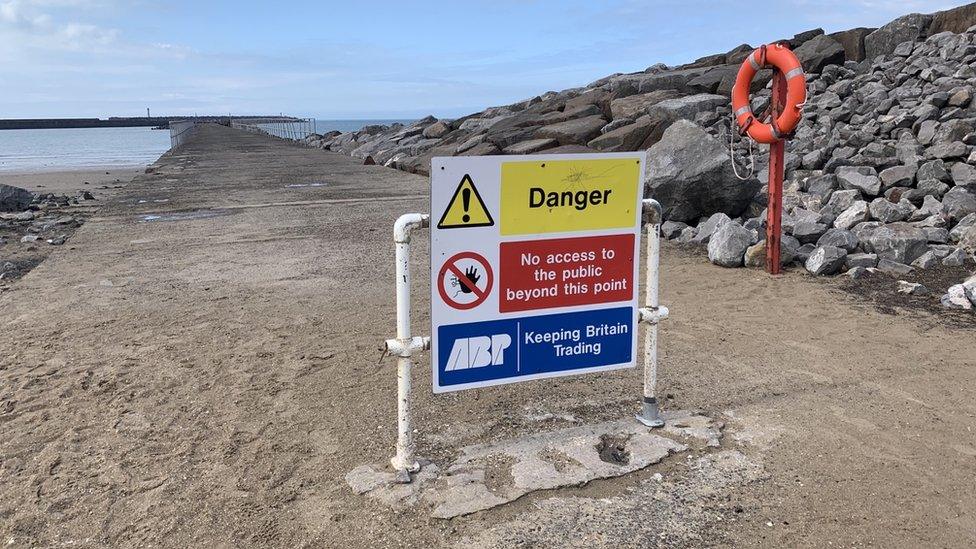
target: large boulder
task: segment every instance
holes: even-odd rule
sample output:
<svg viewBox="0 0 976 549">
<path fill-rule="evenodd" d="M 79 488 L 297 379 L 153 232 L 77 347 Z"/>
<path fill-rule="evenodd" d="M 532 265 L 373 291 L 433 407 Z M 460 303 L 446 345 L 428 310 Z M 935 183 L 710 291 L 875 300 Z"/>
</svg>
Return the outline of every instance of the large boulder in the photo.
<svg viewBox="0 0 976 549">
<path fill-rule="evenodd" d="M 917 42 L 923 40 L 927 36 L 927 32 L 934 16 L 915 13 L 907 15 L 894 20 L 865 37 L 865 50 L 866 58 L 871 59 L 880 55 L 892 54 L 898 45 L 904 42 Z"/>
<path fill-rule="evenodd" d="M 885 259 L 909 265 L 928 250 L 928 239 L 926 233 L 922 230 L 904 222 L 899 222 L 882 226 L 870 233 L 866 239 L 866 246 L 881 259 Z"/>
<path fill-rule="evenodd" d="M 449 123 L 444 121 L 438 121 L 426 127 L 422 133 L 423 137 L 430 139 L 436 139 L 442 137 L 451 131 L 451 127 Z"/>
<path fill-rule="evenodd" d="M 928 31 L 930 35 L 948 31 L 957 34 L 962 33 L 976 24 L 976 3 L 972 3 L 952 9 L 935 13 Z"/>
<path fill-rule="evenodd" d="M 864 43 L 865 37 L 877 29 L 860 27 L 827 35 L 838 42 L 843 48 L 845 52 L 846 60 L 859 62 L 865 59 L 865 50 Z"/>
<path fill-rule="evenodd" d="M 591 148 L 605 152 L 634 151 L 644 142 L 656 125 L 655 120 L 648 116 L 642 116 L 633 123 L 610 131 L 592 140 L 587 144 Z"/>
<path fill-rule="evenodd" d="M 697 114 L 704 112 L 709 112 L 714 111 L 717 107 L 725 105 L 729 102 L 729 97 L 703 93 L 694 95 L 665 100 L 658 103 L 653 107 L 656 110 L 664 112 L 672 119 L 680 119 L 693 120 Z"/>
<path fill-rule="evenodd" d="M 794 51 L 795 54 L 800 61 L 805 71 L 809 73 L 820 73 L 826 65 L 842 65 L 845 60 L 845 49 L 840 43 L 828 36 L 821 34 L 805 42 Z"/>
<path fill-rule="evenodd" d="M 33 199 L 33 194 L 25 189 L 4 184 L 0 184 L 0 211 L 5 212 L 19 212 L 27 209 Z"/>
<path fill-rule="evenodd" d="M 712 68 L 706 73 L 689 81 L 688 86 L 694 90 L 709 93 L 716 93 L 722 82 L 730 78 L 734 78 L 738 71 L 739 65 L 721 65 Z"/>
<path fill-rule="evenodd" d="M 660 90 L 644 94 L 634 95 L 613 99 L 610 103 L 610 111 L 614 120 L 623 118 L 634 119 L 649 112 L 652 107 L 663 101 L 679 97 L 683 94 L 675 90 Z"/>
<path fill-rule="evenodd" d="M 503 149 L 504 154 L 520 155 L 531 154 L 555 147 L 557 143 L 555 139 L 547 138 L 542 139 L 534 139 L 517 143 Z"/>
<path fill-rule="evenodd" d="M 703 128 L 687 120 L 678 120 L 665 131 L 661 140 L 649 149 L 646 173 L 647 195 L 658 200 L 664 208 L 665 219 L 686 222 L 721 211 L 731 216 L 738 216 L 746 209 L 761 187 L 757 179 L 752 178 L 744 181 L 735 177 L 727 146 L 708 134 Z"/>
<path fill-rule="evenodd" d="M 600 129 L 608 122 L 600 116 L 594 115 L 558 123 L 542 127 L 535 131 L 535 137 L 540 139 L 545 138 L 555 139 L 560 145 L 573 144 L 585 144 L 600 134 Z"/>
<path fill-rule="evenodd" d="M 708 257 L 712 263 L 725 267 L 739 267 L 743 265 L 743 258 L 747 249 L 755 240 L 755 233 L 733 222 L 728 222 L 716 229 L 709 239 L 708 246 Z"/>
</svg>

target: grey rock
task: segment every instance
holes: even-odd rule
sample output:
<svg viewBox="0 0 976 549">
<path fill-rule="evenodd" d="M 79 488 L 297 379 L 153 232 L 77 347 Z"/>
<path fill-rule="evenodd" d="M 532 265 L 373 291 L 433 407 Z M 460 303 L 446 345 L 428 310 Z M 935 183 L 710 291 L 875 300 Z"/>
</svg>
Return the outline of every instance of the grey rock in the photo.
<svg viewBox="0 0 976 549">
<path fill-rule="evenodd" d="M 878 264 L 876 268 L 883 273 L 892 276 L 904 276 L 913 272 L 914 270 L 911 266 L 903 263 L 886 259 L 879 259 Z"/>
<path fill-rule="evenodd" d="M 859 245 L 859 240 L 851 231 L 837 228 L 830 228 L 816 242 L 817 246 L 834 246 L 844 249 L 849 253 L 855 251 Z"/>
<path fill-rule="evenodd" d="M 861 27 L 844 31 L 829 34 L 829 36 L 834 39 L 844 47 L 846 60 L 853 62 L 859 62 L 865 60 L 866 54 L 864 44 L 865 37 L 877 29 Z"/>
<path fill-rule="evenodd" d="M 968 88 L 960 88 L 949 97 L 947 104 L 952 107 L 964 108 L 970 105 L 972 98 L 972 91 Z"/>
<path fill-rule="evenodd" d="M 959 159 L 965 157 L 969 151 L 967 146 L 959 141 L 954 142 L 937 144 L 928 148 L 925 152 L 927 157 L 935 159 L 940 159 L 944 160 L 951 159 Z"/>
<path fill-rule="evenodd" d="M 921 165 L 917 173 L 917 178 L 919 181 L 933 179 L 943 182 L 951 182 L 951 176 L 946 168 L 943 160 L 929 160 Z"/>
<path fill-rule="evenodd" d="M 940 200 L 950 187 L 947 184 L 935 179 L 928 179 L 917 182 L 917 190 L 924 196 L 929 195 Z"/>
<path fill-rule="evenodd" d="M 879 173 L 879 177 L 882 183 L 883 189 L 887 189 L 893 187 L 910 187 L 914 182 L 915 176 L 917 172 L 917 167 L 909 165 L 901 165 L 888 168 L 883 170 Z"/>
<path fill-rule="evenodd" d="M 812 243 L 817 242 L 820 237 L 828 230 L 825 224 L 809 221 L 800 221 L 795 224 L 792 232 L 792 236 L 802 243 Z"/>
<path fill-rule="evenodd" d="M 958 243 L 959 247 L 970 252 L 976 252 L 976 226 L 972 226 L 962 232 L 959 238 Z"/>
<path fill-rule="evenodd" d="M 27 209 L 33 200 L 34 195 L 25 189 L 5 184 L 0 184 L 0 212 L 18 212 Z"/>
<path fill-rule="evenodd" d="M 705 94 L 694 95 L 665 100 L 657 103 L 653 109 L 665 112 L 673 119 L 681 119 L 690 120 L 694 119 L 695 115 L 701 112 L 712 111 L 717 107 L 726 105 L 729 101 L 729 98 L 723 95 Z"/>
<path fill-rule="evenodd" d="M 962 248 L 957 248 L 942 259 L 942 264 L 945 266 L 955 267 L 964 265 L 967 259 L 967 254 Z"/>
<path fill-rule="evenodd" d="M 946 308 L 951 309 L 972 310 L 973 304 L 967 295 L 966 287 L 962 284 L 958 284 L 950 287 L 947 292 L 941 298 L 941 304 Z"/>
<path fill-rule="evenodd" d="M 689 121 L 679 119 L 665 131 L 661 140 L 649 149 L 647 167 L 647 195 L 658 200 L 664 208 L 666 219 L 686 222 L 718 212 L 734 216 L 742 215 L 761 187 L 757 180 L 740 181 L 733 173 L 727 146 L 711 136 L 700 127 Z"/>
<path fill-rule="evenodd" d="M 649 93 L 629 96 L 613 99 L 610 104 L 610 110 L 614 120 L 621 119 L 630 119 L 634 120 L 648 113 L 650 109 L 658 104 L 662 101 L 676 98 L 681 96 L 681 93 L 675 90 L 662 90 Z"/>
<path fill-rule="evenodd" d="M 443 121 L 439 121 L 426 127 L 422 133 L 423 137 L 431 139 L 441 138 L 451 131 L 451 127 L 450 124 Z"/>
<path fill-rule="evenodd" d="M 876 254 L 866 253 L 854 253 L 846 255 L 845 259 L 845 265 L 847 269 L 861 267 L 866 268 L 868 267 L 875 268 L 878 262 L 878 258 Z"/>
<path fill-rule="evenodd" d="M 945 228 L 933 227 L 920 227 L 925 234 L 929 243 L 944 244 L 948 242 L 948 232 Z"/>
<path fill-rule="evenodd" d="M 607 122 L 600 116 L 595 115 L 577 119 L 558 123 L 542 127 L 535 131 L 535 138 L 548 138 L 555 139 L 560 145 L 575 144 L 585 144 L 595 137 L 599 135 L 600 130 Z"/>
<path fill-rule="evenodd" d="M 925 36 L 932 19 L 931 15 L 911 14 L 896 19 L 867 35 L 864 39 L 865 55 L 868 60 L 881 55 L 893 53 L 898 45 L 904 42 L 917 42 L 922 40 Z"/>
<path fill-rule="evenodd" d="M 878 196 L 881 192 L 882 185 L 875 169 L 871 167 L 857 166 L 844 166 L 837 168 L 836 173 L 841 189 L 855 189 L 860 191 L 867 196 Z"/>
<path fill-rule="evenodd" d="M 676 239 L 677 242 L 682 243 L 693 243 L 695 238 L 697 235 L 697 228 L 689 226 L 682 230 L 680 234 Z"/>
<path fill-rule="evenodd" d="M 696 234 L 693 241 L 700 243 L 707 243 L 712 234 L 720 227 L 724 225 L 732 222 L 728 215 L 719 212 L 712 215 L 707 219 L 699 224 L 696 228 Z"/>
<path fill-rule="evenodd" d="M 806 191 L 811 194 L 817 195 L 824 201 L 829 200 L 836 189 L 838 185 L 836 176 L 832 174 L 823 174 L 825 175 L 816 176 L 809 178 L 806 182 Z"/>
<path fill-rule="evenodd" d="M 913 283 L 902 280 L 898 280 L 897 283 L 897 292 L 909 295 L 921 296 L 922 295 L 927 295 L 931 292 L 927 287 L 919 283 Z"/>
<path fill-rule="evenodd" d="M 942 200 L 943 206 L 943 212 L 952 220 L 959 220 L 972 213 L 976 213 L 976 191 L 966 187 L 957 186 L 951 189 L 944 195 Z"/>
<path fill-rule="evenodd" d="M 796 259 L 801 263 L 805 263 L 809 258 L 812 253 L 816 248 L 816 245 L 812 243 L 808 243 L 800 246 L 796 251 Z"/>
<path fill-rule="evenodd" d="M 708 258 L 714 264 L 726 267 L 739 267 L 743 265 L 743 257 L 747 248 L 754 243 L 754 233 L 735 223 L 731 222 L 724 224 L 715 230 L 708 242 Z"/>
<path fill-rule="evenodd" d="M 885 198 L 877 198 L 870 203 L 869 208 L 872 218 L 884 223 L 888 223 L 907 220 L 911 214 L 916 210 L 907 200 L 903 200 L 897 204 L 894 204 Z"/>
<path fill-rule="evenodd" d="M 743 259 L 743 263 L 745 267 L 757 267 L 761 268 L 765 266 L 766 246 L 765 247 L 766 241 L 762 240 L 748 247 L 745 252 Z M 781 253 L 781 261 L 782 259 L 782 251 Z"/>
<path fill-rule="evenodd" d="M 671 240 L 677 238 L 688 225 L 684 223 L 672 221 L 669 220 L 664 222 L 661 227 L 661 233 L 666 239 Z"/>
<path fill-rule="evenodd" d="M 941 202 L 932 195 L 925 195 L 922 206 L 914 211 L 909 217 L 909 221 L 920 221 L 934 215 L 942 214 L 943 206 Z"/>
<path fill-rule="evenodd" d="M 869 208 L 866 202 L 859 200 L 854 202 L 851 206 L 838 215 L 833 224 L 835 228 L 842 229 L 850 229 L 859 223 L 869 220 Z"/>
<path fill-rule="evenodd" d="M 531 154 L 555 147 L 558 143 L 555 139 L 547 138 L 542 139 L 534 139 L 517 143 L 504 148 L 503 151 L 506 154 L 518 155 L 523 154 Z"/>
<path fill-rule="evenodd" d="M 964 162 L 957 162 L 952 167 L 950 171 L 953 183 L 958 186 L 972 185 L 976 184 L 976 168 Z"/>
<path fill-rule="evenodd" d="M 976 273 L 965 280 L 962 284 L 964 287 L 967 296 L 973 305 L 976 305 Z"/>
<path fill-rule="evenodd" d="M 965 232 L 970 228 L 976 225 L 976 212 L 965 216 L 959 220 L 949 233 L 950 239 L 955 242 L 958 242 L 962 237 L 964 232 Z"/>
<path fill-rule="evenodd" d="M 936 252 L 929 250 L 911 263 L 911 266 L 922 269 L 928 269 L 940 264 L 941 260 Z"/>
<path fill-rule="evenodd" d="M 845 60 L 845 51 L 843 46 L 838 42 L 832 38 L 821 34 L 805 42 L 793 51 L 800 61 L 805 71 L 809 73 L 820 73 L 825 66 L 842 64 Z"/>
<path fill-rule="evenodd" d="M 656 125 L 650 117 L 644 115 L 636 122 L 602 134 L 589 142 L 588 147 L 605 152 L 630 151 L 636 150 L 650 134 Z"/>
<path fill-rule="evenodd" d="M 873 231 L 864 240 L 870 251 L 877 254 L 880 258 L 905 264 L 909 264 L 927 251 L 928 239 L 922 230 L 904 222 L 900 222 L 882 226 Z"/>
<path fill-rule="evenodd" d="M 817 246 L 810 254 L 805 263 L 805 267 L 807 271 L 814 275 L 829 275 L 837 273 L 843 266 L 847 255 L 846 251 L 840 248 L 833 246 Z"/>
<path fill-rule="evenodd" d="M 841 212 L 849 208 L 861 199 L 861 195 L 860 191 L 856 189 L 850 190 L 842 190 L 833 192 L 830 197 L 827 203 L 827 206 L 832 206 Z"/>
<path fill-rule="evenodd" d="M 628 125 L 633 124 L 636 120 L 629 118 L 619 118 L 613 120 L 600 129 L 602 135 L 612 131 Z"/>
</svg>

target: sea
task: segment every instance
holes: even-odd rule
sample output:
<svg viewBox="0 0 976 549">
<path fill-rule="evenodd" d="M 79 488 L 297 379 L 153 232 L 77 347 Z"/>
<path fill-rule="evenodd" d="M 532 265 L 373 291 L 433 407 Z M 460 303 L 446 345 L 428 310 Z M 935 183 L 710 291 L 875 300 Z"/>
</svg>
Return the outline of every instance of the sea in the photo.
<svg viewBox="0 0 976 549">
<path fill-rule="evenodd" d="M 170 148 L 169 130 L 156 130 L 146 127 L 124 127 L 120 128 L 85 128 L 0 130 L 0 173 L 24 173 L 81 170 L 108 167 L 132 167 L 149 165 Z M 378 124 L 388 125 L 397 122 L 409 123 L 409 120 L 328 120 L 315 120 L 315 130 L 319 133 L 335 130 L 345 132 L 358 130 L 367 125 Z"/>
</svg>

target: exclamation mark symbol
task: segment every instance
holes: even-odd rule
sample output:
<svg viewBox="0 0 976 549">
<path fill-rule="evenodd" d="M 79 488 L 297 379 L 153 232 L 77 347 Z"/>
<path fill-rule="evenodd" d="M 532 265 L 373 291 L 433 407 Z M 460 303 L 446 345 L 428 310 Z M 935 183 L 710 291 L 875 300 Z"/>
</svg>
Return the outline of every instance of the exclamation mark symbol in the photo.
<svg viewBox="0 0 976 549">
<path fill-rule="evenodd" d="M 462 191 L 462 199 L 464 214 L 462 217 L 462 221 L 467 224 L 470 220 L 470 216 L 468 213 L 470 204 L 471 190 L 465 187 Z"/>
</svg>

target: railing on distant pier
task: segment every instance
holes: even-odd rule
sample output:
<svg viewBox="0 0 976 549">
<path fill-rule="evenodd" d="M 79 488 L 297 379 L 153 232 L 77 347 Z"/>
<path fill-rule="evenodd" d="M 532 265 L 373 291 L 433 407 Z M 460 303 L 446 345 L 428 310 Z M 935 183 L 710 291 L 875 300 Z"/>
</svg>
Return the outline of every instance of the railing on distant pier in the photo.
<svg viewBox="0 0 976 549">
<path fill-rule="evenodd" d="M 284 139 L 302 141 L 316 131 L 314 118 L 295 119 L 232 119 L 230 123 L 231 127 L 256 133 L 260 133 Z"/>
<path fill-rule="evenodd" d="M 169 126 L 171 142 L 171 150 L 175 149 L 183 145 L 191 136 L 194 132 L 198 122 L 193 120 L 169 120 Z"/>
</svg>

